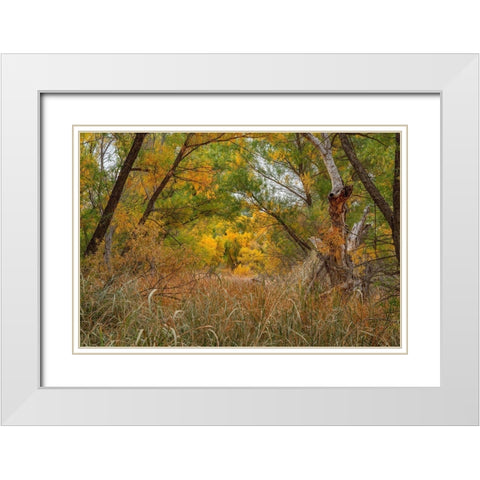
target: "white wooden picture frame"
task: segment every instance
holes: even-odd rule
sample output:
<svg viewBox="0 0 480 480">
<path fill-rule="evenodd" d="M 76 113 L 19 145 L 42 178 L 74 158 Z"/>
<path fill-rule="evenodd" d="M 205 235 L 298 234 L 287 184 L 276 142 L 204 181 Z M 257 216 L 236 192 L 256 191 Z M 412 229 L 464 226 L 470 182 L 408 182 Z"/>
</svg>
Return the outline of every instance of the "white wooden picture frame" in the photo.
<svg viewBox="0 0 480 480">
<path fill-rule="evenodd" d="M 2 423 L 9 425 L 478 425 L 478 56 L 471 54 L 439 55 L 267 55 L 2 55 Z M 42 113 L 40 107 L 42 93 L 61 93 L 250 93 L 269 94 L 352 93 L 365 94 L 388 93 L 439 93 L 441 97 L 441 372 L 440 387 L 230 388 L 105 388 L 56 388 L 41 386 L 41 319 L 49 313 L 42 308 L 41 281 L 41 231 Z"/>
</svg>

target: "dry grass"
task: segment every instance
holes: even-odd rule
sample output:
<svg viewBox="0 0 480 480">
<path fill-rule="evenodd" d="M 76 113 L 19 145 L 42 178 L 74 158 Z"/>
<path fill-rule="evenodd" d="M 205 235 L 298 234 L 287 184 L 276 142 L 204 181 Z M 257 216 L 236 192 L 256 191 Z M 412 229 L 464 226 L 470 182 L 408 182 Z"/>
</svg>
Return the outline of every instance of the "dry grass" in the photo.
<svg viewBox="0 0 480 480">
<path fill-rule="evenodd" d="M 392 296 L 382 300 L 386 292 L 374 287 L 368 299 L 364 299 L 360 291 L 346 292 L 333 290 L 327 295 L 304 289 L 301 282 L 294 277 L 264 281 L 252 278 L 227 275 L 196 276 L 188 271 L 179 271 L 172 267 L 170 273 L 164 268 L 161 275 L 155 272 L 136 276 L 128 274 L 109 276 L 104 272 L 84 273 L 81 280 L 81 345 L 92 347 L 281 347 L 377 347 L 400 346 L 399 296 Z"/>
</svg>

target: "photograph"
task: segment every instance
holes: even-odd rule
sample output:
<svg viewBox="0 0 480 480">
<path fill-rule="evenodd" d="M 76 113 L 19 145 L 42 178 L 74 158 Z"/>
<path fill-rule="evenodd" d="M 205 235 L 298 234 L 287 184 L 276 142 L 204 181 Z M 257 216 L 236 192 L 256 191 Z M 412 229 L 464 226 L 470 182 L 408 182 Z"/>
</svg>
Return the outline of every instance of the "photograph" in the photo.
<svg viewBox="0 0 480 480">
<path fill-rule="evenodd" d="M 401 133 L 388 131 L 267 131 L 109 131 L 79 131 L 79 157 L 80 347 L 197 347 L 224 348 L 401 347 L 400 295 L 401 209 Z"/>
</svg>

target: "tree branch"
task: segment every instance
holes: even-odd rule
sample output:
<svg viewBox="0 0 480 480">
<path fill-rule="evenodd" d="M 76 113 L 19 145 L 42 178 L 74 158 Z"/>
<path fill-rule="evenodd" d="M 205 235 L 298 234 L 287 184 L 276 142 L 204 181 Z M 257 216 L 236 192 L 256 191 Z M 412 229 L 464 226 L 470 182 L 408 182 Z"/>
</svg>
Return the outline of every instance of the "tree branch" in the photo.
<svg viewBox="0 0 480 480">
<path fill-rule="evenodd" d="M 365 188 L 372 198 L 375 203 L 382 213 L 393 232 L 394 230 L 394 223 L 392 210 L 371 179 L 368 173 L 358 158 L 348 135 L 344 133 L 340 133 L 339 135 L 343 149 Z"/>
<path fill-rule="evenodd" d="M 331 142 L 329 136 L 325 133 L 321 133 L 322 141 L 321 141 L 311 133 L 304 133 L 303 136 L 313 144 L 321 154 L 332 184 L 332 192 L 335 196 L 344 188 L 344 184 L 334 160 L 331 147 Z"/>
</svg>

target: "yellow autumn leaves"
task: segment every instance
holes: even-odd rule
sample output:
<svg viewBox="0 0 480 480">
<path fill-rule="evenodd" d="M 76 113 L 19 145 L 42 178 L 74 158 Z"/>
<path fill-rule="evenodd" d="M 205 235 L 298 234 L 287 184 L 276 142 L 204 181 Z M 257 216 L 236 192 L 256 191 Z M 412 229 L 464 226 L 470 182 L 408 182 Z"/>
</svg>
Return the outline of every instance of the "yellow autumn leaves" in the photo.
<svg viewBox="0 0 480 480">
<path fill-rule="evenodd" d="M 219 222 L 210 230 L 217 233 L 202 233 L 196 244 L 196 252 L 200 261 L 215 269 L 227 264 L 232 274 L 242 276 L 248 276 L 260 273 L 274 273 L 279 266 L 279 260 L 266 253 L 271 251 L 272 243 L 271 232 L 266 223 L 267 218 L 263 213 L 259 212 L 244 218 L 246 225 L 241 229 L 229 222 Z"/>
</svg>

